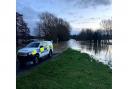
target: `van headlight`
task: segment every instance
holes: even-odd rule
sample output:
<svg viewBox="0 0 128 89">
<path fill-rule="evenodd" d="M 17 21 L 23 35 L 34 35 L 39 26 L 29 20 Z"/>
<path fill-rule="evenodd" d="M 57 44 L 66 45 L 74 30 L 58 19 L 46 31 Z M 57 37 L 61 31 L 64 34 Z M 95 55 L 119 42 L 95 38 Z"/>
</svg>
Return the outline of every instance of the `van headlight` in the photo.
<svg viewBox="0 0 128 89">
<path fill-rule="evenodd" d="M 28 52 L 27 55 L 31 55 L 32 53 L 33 52 Z"/>
<path fill-rule="evenodd" d="M 23 56 L 27 56 L 27 53 L 22 52 L 18 52 L 18 54 L 16 55 Z"/>
</svg>

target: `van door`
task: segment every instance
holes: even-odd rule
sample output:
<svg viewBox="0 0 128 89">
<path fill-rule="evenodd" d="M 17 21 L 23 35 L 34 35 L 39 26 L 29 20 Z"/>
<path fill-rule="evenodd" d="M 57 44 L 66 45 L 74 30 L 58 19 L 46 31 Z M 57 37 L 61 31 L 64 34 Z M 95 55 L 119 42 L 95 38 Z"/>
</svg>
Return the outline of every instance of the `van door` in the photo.
<svg viewBox="0 0 128 89">
<path fill-rule="evenodd" d="M 47 46 L 48 45 L 44 44 L 40 46 L 40 57 L 42 57 L 48 54 Z M 42 50 L 42 51 L 41 52 L 41 50 Z"/>
</svg>

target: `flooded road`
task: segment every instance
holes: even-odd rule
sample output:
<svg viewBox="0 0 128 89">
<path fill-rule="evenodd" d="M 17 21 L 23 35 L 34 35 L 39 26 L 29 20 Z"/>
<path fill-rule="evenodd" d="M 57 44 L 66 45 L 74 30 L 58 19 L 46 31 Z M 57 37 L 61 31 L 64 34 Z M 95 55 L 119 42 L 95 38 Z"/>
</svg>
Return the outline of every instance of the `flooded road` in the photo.
<svg viewBox="0 0 128 89">
<path fill-rule="evenodd" d="M 92 57 L 96 59 L 98 61 L 108 65 L 110 67 L 112 67 L 112 45 L 111 44 L 101 43 L 98 44 L 97 42 L 97 44 L 84 41 L 77 41 L 72 39 L 67 42 L 69 48 L 73 48 L 72 49 L 80 51 L 82 53 L 87 53 Z"/>
</svg>

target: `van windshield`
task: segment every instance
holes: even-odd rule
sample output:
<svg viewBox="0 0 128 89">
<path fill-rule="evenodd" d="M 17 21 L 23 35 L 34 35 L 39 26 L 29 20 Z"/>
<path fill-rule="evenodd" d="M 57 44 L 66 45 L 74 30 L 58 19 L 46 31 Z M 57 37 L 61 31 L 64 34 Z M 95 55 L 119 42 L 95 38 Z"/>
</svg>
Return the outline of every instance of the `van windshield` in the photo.
<svg viewBox="0 0 128 89">
<path fill-rule="evenodd" d="M 29 44 L 25 47 L 30 47 L 28 48 L 33 47 L 39 47 L 39 43 L 31 43 Z"/>
</svg>

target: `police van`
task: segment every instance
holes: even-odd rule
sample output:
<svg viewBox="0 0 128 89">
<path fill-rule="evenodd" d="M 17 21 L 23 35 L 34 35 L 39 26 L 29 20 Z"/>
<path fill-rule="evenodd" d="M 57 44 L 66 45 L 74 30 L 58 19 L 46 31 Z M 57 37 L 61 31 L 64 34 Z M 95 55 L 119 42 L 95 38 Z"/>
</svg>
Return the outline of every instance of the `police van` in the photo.
<svg viewBox="0 0 128 89">
<path fill-rule="evenodd" d="M 25 62 L 31 61 L 35 64 L 39 63 L 41 59 L 45 56 L 52 57 L 53 51 L 53 45 L 52 41 L 37 41 L 29 43 L 26 47 L 23 48 L 18 50 L 17 55 L 17 57 L 19 61 L 20 65 L 24 65 L 27 63 Z"/>
</svg>

